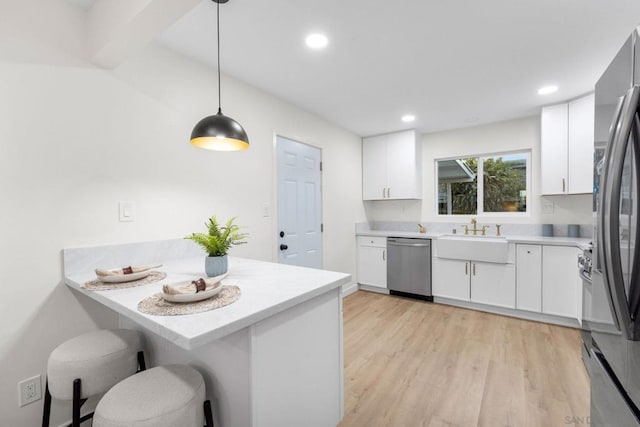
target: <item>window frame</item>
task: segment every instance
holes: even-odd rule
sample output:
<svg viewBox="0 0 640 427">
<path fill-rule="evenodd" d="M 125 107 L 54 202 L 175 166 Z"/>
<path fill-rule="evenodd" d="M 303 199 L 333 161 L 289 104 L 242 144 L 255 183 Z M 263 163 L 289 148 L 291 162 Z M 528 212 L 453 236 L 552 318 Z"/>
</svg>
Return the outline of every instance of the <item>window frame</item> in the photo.
<svg viewBox="0 0 640 427">
<path fill-rule="evenodd" d="M 532 149 L 523 149 L 521 150 L 505 151 L 444 157 L 434 159 L 435 191 L 435 209 L 436 217 L 441 218 L 471 218 L 475 217 L 519 218 L 531 216 L 532 191 L 532 173 L 531 169 L 532 159 Z M 527 196 L 526 211 L 522 212 L 484 212 L 484 160 L 490 158 L 510 156 L 513 155 L 526 155 L 526 175 L 525 179 Z M 477 214 L 443 214 L 439 213 L 439 187 L 438 162 L 443 161 L 461 159 L 466 159 L 470 158 L 478 158 L 477 180 Z"/>
</svg>

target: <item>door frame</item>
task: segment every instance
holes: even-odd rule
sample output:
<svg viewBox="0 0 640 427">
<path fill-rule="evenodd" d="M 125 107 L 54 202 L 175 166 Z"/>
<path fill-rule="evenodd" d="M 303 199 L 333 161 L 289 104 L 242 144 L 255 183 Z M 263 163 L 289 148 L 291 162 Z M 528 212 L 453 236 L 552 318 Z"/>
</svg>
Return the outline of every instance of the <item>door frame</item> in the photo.
<svg viewBox="0 0 640 427">
<path fill-rule="evenodd" d="M 278 164 L 277 143 L 278 137 L 285 138 L 294 142 L 320 150 L 320 161 L 323 162 L 323 148 L 317 144 L 302 142 L 303 137 L 290 137 L 283 133 L 274 130 L 272 142 L 272 187 L 273 189 L 271 199 L 271 258 L 272 262 L 278 263 L 278 252 L 279 236 L 277 235 L 278 225 Z M 321 200 L 320 207 L 320 214 L 321 224 L 324 224 L 324 176 L 321 172 L 320 181 L 320 196 Z M 325 260 L 324 252 L 325 240 L 324 232 L 322 232 L 321 247 L 322 268 L 324 268 Z"/>
</svg>

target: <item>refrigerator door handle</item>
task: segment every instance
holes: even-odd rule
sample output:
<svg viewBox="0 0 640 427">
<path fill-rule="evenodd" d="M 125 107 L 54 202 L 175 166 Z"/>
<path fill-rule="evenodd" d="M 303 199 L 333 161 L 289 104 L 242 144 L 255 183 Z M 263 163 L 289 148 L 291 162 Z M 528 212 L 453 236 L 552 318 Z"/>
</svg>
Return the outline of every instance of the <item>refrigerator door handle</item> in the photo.
<svg viewBox="0 0 640 427">
<path fill-rule="evenodd" d="M 639 324 L 637 320 L 640 309 L 640 248 L 634 251 L 632 262 L 633 268 L 631 273 L 629 295 L 628 297 L 629 301 L 628 305 L 630 313 L 630 317 L 633 323 L 636 336 L 640 336 L 638 329 Z M 632 139 L 634 148 L 635 182 L 635 193 L 633 196 L 636 201 L 640 201 L 640 119 L 638 115 L 639 107 L 636 112 L 632 129 Z M 636 221 L 635 228 L 635 243 L 633 246 L 637 247 L 640 237 L 640 214 L 637 212 L 633 212 Z"/>
<path fill-rule="evenodd" d="M 616 139 L 617 129 L 626 95 L 619 99 L 615 111 L 609 131 L 609 136 L 602 161 L 602 168 L 601 177 L 597 218 L 597 241 L 600 242 L 596 256 L 597 260 L 597 265 L 599 265 L 605 290 L 607 295 L 607 301 L 612 315 L 612 319 L 616 327 L 620 330 L 620 322 L 618 319 L 618 313 L 609 290 L 609 281 L 607 273 L 609 269 L 607 261 L 608 246 L 605 247 L 609 240 L 606 234 L 605 225 L 605 208 L 609 206 L 608 193 L 608 185 L 609 181 L 608 177 L 612 169 L 611 160 L 613 150 L 613 146 Z"/>
<path fill-rule="evenodd" d="M 637 340 L 629 310 L 624 282 L 624 274 L 622 267 L 620 241 L 620 194 L 625 156 L 635 119 L 640 95 L 640 86 L 634 86 L 628 91 L 623 100 L 618 119 L 614 123 L 610 137 L 609 153 L 604 174 L 606 178 L 605 188 L 601 205 L 603 213 L 601 217 L 601 237 L 603 252 L 603 274 L 610 301 L 614 308 L 613 312 L 625 337 L 630 340 Z"/>
</svg>

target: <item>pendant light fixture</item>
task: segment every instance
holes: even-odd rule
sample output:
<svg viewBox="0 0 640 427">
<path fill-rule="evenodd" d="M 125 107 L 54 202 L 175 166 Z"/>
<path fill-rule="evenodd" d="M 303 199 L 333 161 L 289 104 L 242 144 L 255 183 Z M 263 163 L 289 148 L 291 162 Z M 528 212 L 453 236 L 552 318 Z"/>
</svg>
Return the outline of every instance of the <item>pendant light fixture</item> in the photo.
<svg viewBox="0 0 640 427">
<path fill-rule="evenodd" d="M 221 106 L 221 88 L 220 65 L 220 20 L 219 13 L 220 3 L 225 3 L 229 0 L 211 0 L 217 3 L 217 56 L 218 78 L 218 101 L 219 106 L 217 114 L 206 117 L 199 121 L 195 126 L 191 135 L 191 144 L 197 147 L 211 150 L 224 151 L 234 151 L 247 149 L 249 146 L 248 136 L 243 128 L 238 122 L 222 113 Z"/>
</svg>

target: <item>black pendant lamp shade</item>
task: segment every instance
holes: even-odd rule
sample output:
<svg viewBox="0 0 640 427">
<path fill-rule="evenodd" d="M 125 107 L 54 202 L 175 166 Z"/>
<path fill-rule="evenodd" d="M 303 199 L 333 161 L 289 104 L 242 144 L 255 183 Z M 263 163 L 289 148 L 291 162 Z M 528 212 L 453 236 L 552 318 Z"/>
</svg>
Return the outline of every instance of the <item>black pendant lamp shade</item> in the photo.
<svg viewBox="0 0 640 427">
<path fill-rule="evenodd" d="M 191 135 L 191 144 L 197 147 L 213 150 L 222 151 L 234 151 L 247 149 L 249 146 L 248 136 L 242 126 L 236 121 L 230 117 L 223 115 L 220 109 L 218 113 L 204 118 L 197 123 L 194 128 Z"/>
<path fill-rule="evenodd" d="M 206 117 L 199 121 L 195 126 L 191 135 L 191 144 L 197 147 L 207 149 L 221 151 L 234 151 L 247 149 L 249 146 L 248 136 L 242 126 L 235 120 L 223 114 L 221 110 L 220 81 L 220 44 L 219 3 L 225 3 L 229 0 L 211 0 L 217 3 L 217 19 L 218 23 L 217 27 L 218 57 L 218 84 L 219 106 L 217 114 Z"/>
</svg>

